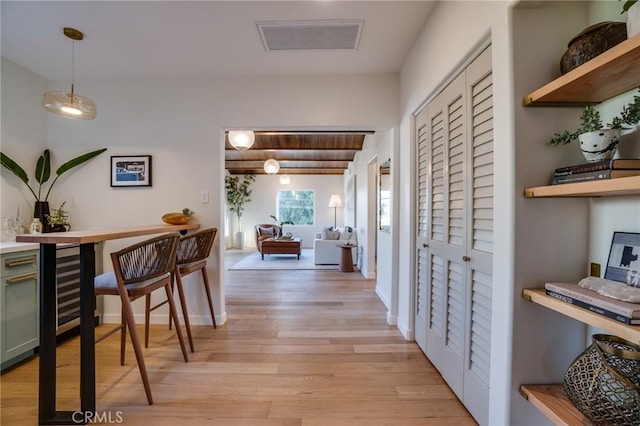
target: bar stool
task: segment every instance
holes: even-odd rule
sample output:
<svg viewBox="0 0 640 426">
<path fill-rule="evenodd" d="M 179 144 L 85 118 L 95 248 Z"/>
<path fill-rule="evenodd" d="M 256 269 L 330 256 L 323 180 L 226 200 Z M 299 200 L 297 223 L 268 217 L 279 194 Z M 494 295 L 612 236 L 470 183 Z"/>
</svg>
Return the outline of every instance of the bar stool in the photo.
<svg viewBox="0 0 640 426">
<path fill-rule="evenodd" d="M 184 294 L 182 278 L 187 275 L 194 272 L 201 271 L 203 279 L 203 283 L 214 328 L 217 328 L 215 317 L 212 297 L 208 277 L 206 270 L 206 260 L 209 256 L 217 233 L 217 228 L 214 227 L 201 230 L 181 237 L 178 246 L 176 256 L 176 267 L 173 273 L 174 281 L 176 285 L 181 305 L 191 351 L 194 352 L 194 347 L 186 301 Z M 148 347 L 149 331 L 149 320 L 150 312 L 167 303 L 166 300 L 152 307 L 151 305 L 150 294 L 146 299 L 146 306 L 145 313 L 146 317 L 145 338 L 145 347 Z M 172 320 L 170 316 L 169 321 L 169 327 L 171 327 Z"/>
<path fill-rule="evenodd" d="M 153 404 L 149 380 L 141 348 L 136 331 L 136 326 L 131 302 L 143 296 L 148 296 L 154 291 L 164 287 L 169 303 L 171 316 L 178 326 L 179 322 L 171 288 L 172 274 L 175 268 L 176 252 L 180 236 L 177 232 L 156 237 L 125 248 L 111 254 L 114 271 L 96 276 L 94 281 L 95 295 L 119 295 L 122 302 L 122 315 L 121 324 L 96 339 L 97 343 L 121 329 L 121 365 L 124 365 L 124 357 L 127 326 L 129 330 L 133 347 L 149 405 Z M 189 361 L 180 327 L 176 326 L 176 330 L 185 362 Z"/>
</svg>

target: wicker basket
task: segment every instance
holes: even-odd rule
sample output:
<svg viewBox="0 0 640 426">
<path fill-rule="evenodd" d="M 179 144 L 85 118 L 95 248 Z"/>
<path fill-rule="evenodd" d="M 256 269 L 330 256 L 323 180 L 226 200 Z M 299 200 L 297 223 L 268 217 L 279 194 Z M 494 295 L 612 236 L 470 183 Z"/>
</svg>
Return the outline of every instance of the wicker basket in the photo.
<svg viewBox="0 0 640 426">
<path fill-rule="evenodd" d="M 616 336 L 597 334 L 592 336 L 593 344 L 575 359 L 565 374 L 564 381 L 564 388 L 569 398 L 577 409 L 596 425 L 640 425 L 640 396 L 638 392 L 640 388 L 640 347 Z"/>
</svg>

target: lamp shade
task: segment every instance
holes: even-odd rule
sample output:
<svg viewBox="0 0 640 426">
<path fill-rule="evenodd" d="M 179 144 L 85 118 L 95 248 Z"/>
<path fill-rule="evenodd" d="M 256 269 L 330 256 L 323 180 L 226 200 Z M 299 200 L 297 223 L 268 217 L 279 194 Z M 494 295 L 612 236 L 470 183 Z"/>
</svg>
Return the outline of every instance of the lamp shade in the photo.
<svg viewBox="0 0 640 426">
<path fill-rule="evenodd" d="M 338 194 L 332 194 L 329 203 L 328 207 L 342 207 L 342 203 L 341 198 Z"/>
<path fill-rule="evenodd" d="M 280 184 L 285 185 L 289 185 L 291 180 L 290 176 L 288 175 L 283 175 L 279 177 Z"/>
<path fill-rule="evenodd" d="M 274 159 L 269 159 L 265 161 L 264 165 L 264 169 L 266 173 L 272 175 L 277 174 L 280 168 L 280 166 L 278 162 Z"/>
<path fill-rule="evenodd" d="M 255 140 L 255 133 L 250 130 L 246 131 L 228 131 L 228 138 L 230 143 L 235 149 L 243 151 L 248 149 L 254 144 Z"/>
<path fill-rule="evenodd" d="M 96 106 L 93 101 L 85 97 L 70 93 L 59 91 L 48 91 L 43 96 L 42 106 L 49 112 L 70 118 L 85 119 L 87 120 L 96 118 Z"/>
</svg>

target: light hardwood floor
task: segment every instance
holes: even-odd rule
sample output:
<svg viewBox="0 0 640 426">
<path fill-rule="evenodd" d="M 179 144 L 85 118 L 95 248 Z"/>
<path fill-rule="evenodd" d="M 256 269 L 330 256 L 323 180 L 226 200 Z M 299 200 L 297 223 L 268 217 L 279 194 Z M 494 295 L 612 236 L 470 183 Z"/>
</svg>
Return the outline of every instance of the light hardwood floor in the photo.
<svg viewBox="0 0 640 426">
<path fill-rule="evenodd" d="M 183 362 L 175 333 L 160 325 L 152 326 L 150 347 L 144 351 L 155 403 L 148 406 L 130 344 L 125 367 L 119 365 L 119 336 L 113 336 L 97 345 L 97 397 L 99 413 L 110 412 L 112 420 L 123 419 L 122 425 L 231 425 L 281 426 L 475 425 L 473 420 L 414 342 L 407 342 L 395 327 L 385 324 L 386 309 L 375 293 L 375 281 L 363 279 L 359 273 L 342 273 L 335 271 L 227 271 L 226 293 L 228 321 L 216 330 L 206 326 L 193 327 L 196 353 L 190 354 L 190 363 Z M 1 425 L 36 425 L 37 419 L 38 360 L 34 359 L 1 376 Z M 58 410 L 78 409 L 78 338 L 58 347 Z"/>
</svg>

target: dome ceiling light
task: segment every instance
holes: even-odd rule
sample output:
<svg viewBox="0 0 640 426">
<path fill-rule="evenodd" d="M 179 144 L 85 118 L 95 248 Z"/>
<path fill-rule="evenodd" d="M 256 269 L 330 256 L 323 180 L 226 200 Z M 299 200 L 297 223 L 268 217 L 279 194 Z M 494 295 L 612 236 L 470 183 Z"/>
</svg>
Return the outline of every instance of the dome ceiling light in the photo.
<svg viewBox="0 0 640 426">
<path fill-rule="evenodd" d="M 75 41 L 81 41 L 84 37 L 83 33 L 73 28 L 65 27 L 63 31 L 64 35 L 72 40 L 72 65 L 71 88 L 70 93 L 59 91 L 47 91 L 43 96 L 42 106 L 49 112 L 70 118 L 90 120 L 96 118 L 96 106 L 94 102 L 88 98 L 78 95 L 74 93 L 75 55 Z"/>
<path fill-rule="evenodd" d="M 269 159 L 265 161 L 264 165 L 264 169 L 266 173 L 270 175 L 274 175 L 278 173 L 280 166 L 278 162 L 274 159 Z"/>
<path fill-rule="evenodd" d="M 254 144 L 255 140 L 255 133 L 250 130 L 245 131 L 228 131 L 228 138 L 231 145 L 236 149 L 242 151 L 247 150 Z"/>
</svg>

